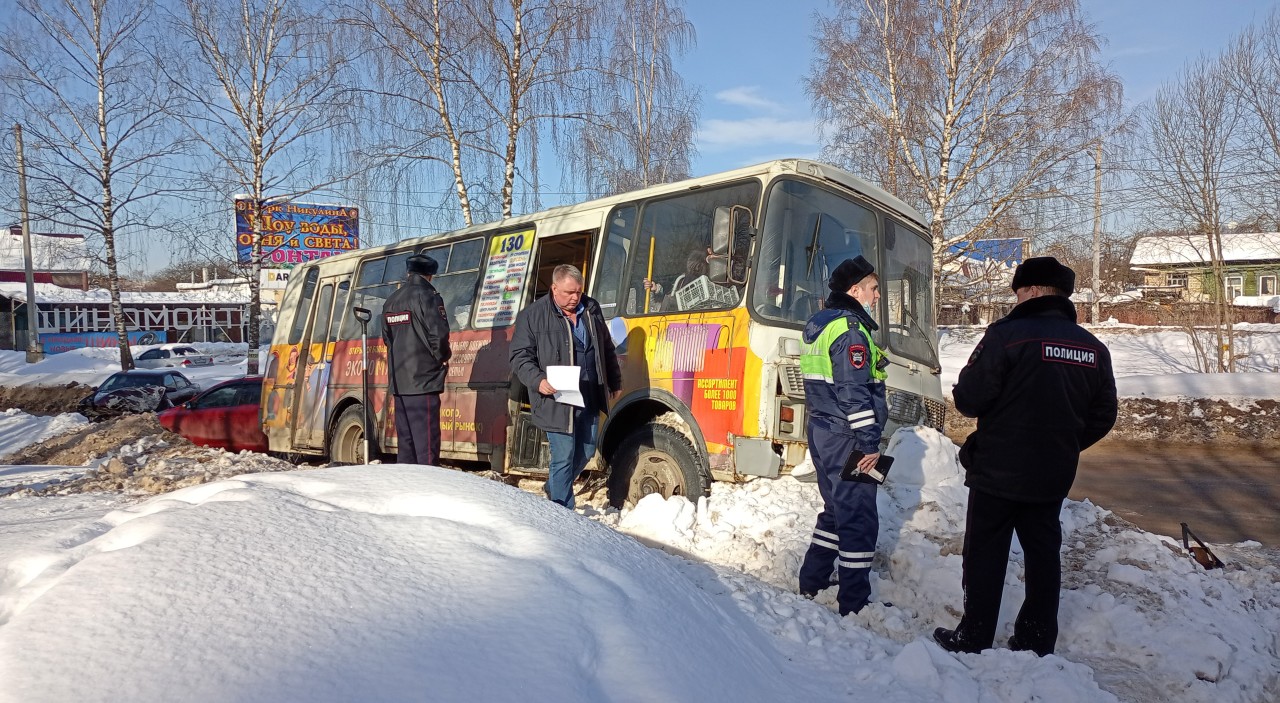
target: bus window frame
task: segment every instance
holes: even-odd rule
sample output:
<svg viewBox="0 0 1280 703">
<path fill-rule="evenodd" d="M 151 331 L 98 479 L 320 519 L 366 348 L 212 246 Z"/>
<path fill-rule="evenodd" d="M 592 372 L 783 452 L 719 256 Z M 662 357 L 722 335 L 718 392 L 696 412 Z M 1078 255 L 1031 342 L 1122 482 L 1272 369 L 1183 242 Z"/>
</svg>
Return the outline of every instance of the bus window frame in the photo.
<svg viewBox="0 0 1280 703">
<path fill-rule="evenodd" d="M 806 177 L 801 174 L 787 173 L 769 180 L 762 194 L 760 211 L 756 217 L 756 237 L 763 236 L 768 215 L 767 209 L 773 188 L 788 181 L 799 182 L 833 193 L 871 211 L 876 221 L 876 259 L 873 263 L 879 271 L 885 253 L 883 244 L 884 232 L 884 219 L 891 216 L 901 220 L 895 211 L 856 191 L 832 182 Z M 755 296 L 757 276 L 761 275 L 761 259 L 764 247 L 756 240 L 751 260 L 745 305 L 753 321 L 759 324 L 772 327 L 804 330 L 807 321 L 791 321 L 764 315 L 758 311 Z M 877 335 L 877 345 L 887 339 L 887 333 L 883 335 Z"/>
<path fill-rule="evenodd" d="M 449 319 L 451 332 L 476 329 L 473 323 L 477 307 L 476 302 L 486 267 L 488 235 L 481 233 L 455 237 L 445 242 L 434 241 L 421 245 L 415 253 L 430 256 L 429 250 L 448 248 L 448 261 L 442 262 L 436 259 L 439 266 L 437 273 L 433 277 L 433 285 L 439 290 L 436 280 L 444 277 L 472 273 L 476 274 L 471 286 L 471 308 L 465 320 L 454 329 L 453 323 L 456 319 L 450 315 Z M 480 257 L 474 268 L 456 270 L 452 268 L 455 260 L 454 248 L 460 244 L 466 244 L 473 241 L 481 241 Z M 447 308 L 449 303 L 445 301 Z"/>
<path fill-rule="evenodd" d="M 588 286 L 589 294 L 600 304 L 603 316 L 607 319 L 623 316 L 621 311 L 625 309 L 625 297 L 627 274 L 629 270 L 630 252 L 634 243 L 635 226 L 640 221 L 641 201 L 630 201 L 616 204 L 609 209 L 599 231 L 600 244 L 597 248 L 592 272 L 589 277 Z M 600 293 L 604 271 L 604 260 L 608 255 L 615 235 L 612 225 L 619 212 L 629 208 L 635 211 L 635 219 L 628 237 L 618 234 L 618 238 L 626 242 L 622 254 L 621 266 L 618 271 L 617 289 L 611 302 L 601 302 Z"/>
<path fill-rule="evenodd" d="M 307 334 L 309 322 L 309 314 L 314 305 L 315 298 L 320 287 L 320 272 L 318 266 L 313 266 L 307 270 L 295 305 L 286 343 L 290 345 L 298 345 Z M 298 325 L 300 312 L 306 312 L 302 317 L 301 327 Z M 312 289 L 308 295 L 307 291 L 308 285 Z"/>
<path fill-rule="evenodd" d="M 627 284 L 619 289 L 623 300 L 619 301 L 616 316 L 631 318 L 696 314 L 711 312 L 722 312 L 742 307 L 748 299 L 750 285 L 744 285 L 744 290 L 737 303 L 732 306 L 700 308 L 688 310 L 675 310 L 639 311 L 642 293 L 637 291 L 637 312 L 626 312 L 624 289 L 628 290 L 633 281 L 643 282 L 644 275 L 638 279 L 632 279 L 634 267 L 639 263 L 638 258 L 644 247 L 637 243 L 642 233 L 648 210 L 651 206 L 681 198 L 719 191 L 752 184 L 758 188 L 754 201 L 754 219 L 761 223 L 760 215 L 767 189 L 759 176 L 749 176 L 695 189 L 664 194 L 628 203 L 637 206 L 637 217 L 631 240 L 631 246 L 624 269 L 623 283 Z M 752 257 L 748 256 L 747 279 L 751 280 Z M 712 234 L 708 231 L 708 241 Z M 669 295 L 674 296 L 674 290 Z"/>
</svg>

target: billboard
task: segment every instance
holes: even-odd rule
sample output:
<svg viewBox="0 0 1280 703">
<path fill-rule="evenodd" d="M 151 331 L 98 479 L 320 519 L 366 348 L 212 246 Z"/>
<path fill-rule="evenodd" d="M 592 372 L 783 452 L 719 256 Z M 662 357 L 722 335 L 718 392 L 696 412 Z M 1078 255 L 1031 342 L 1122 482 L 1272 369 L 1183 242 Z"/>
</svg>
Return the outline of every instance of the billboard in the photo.
<svg viewBox="0 0 1280 703">
<path fill-rule="evenodd" d="M 116 332 L 80 332 L 76 333 L 40 333 L 39 338 L 45 354 L 56 354 L 87 347 L 116 347 L 119 343 L 119 338 Z M 150 345 L 166 342 L 167 332 L 162 330 L 151 331 L 138 330 L 125 332 L 130 345 Z"/>
<path fill-rule="evenodd" d="M 261 209 L 262 255 L 262 267 L 277 269 L 287 269 L 301 263 L 330 256 L 359 248 L 358 208 L 337 205 L 318 205 L 287 202 L 272 202 Z M 242 263 L 250 263 L 252 248 L 252 229 L 250 223 L 252 200 L 238 197 L 235 201 L 237 259 Z"/>
</svg>

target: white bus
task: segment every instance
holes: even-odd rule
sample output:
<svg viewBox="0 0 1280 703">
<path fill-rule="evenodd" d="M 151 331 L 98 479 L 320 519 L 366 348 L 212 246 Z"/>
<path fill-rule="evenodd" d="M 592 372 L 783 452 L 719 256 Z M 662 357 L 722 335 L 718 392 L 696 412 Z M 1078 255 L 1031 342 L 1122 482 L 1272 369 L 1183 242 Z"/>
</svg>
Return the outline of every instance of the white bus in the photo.
<svg viewBox="0 0 1280 703">
<path fill-rule="evenodd" d="M 263 388 L 262 423 L 273 451 L 328 456 L 337 461 L 363 462 L 362 356 L 354 306 L 374 311 L 369 331 L 370 412 L 376 452 L 393 453 L 396 443 L 380 327 L 381 304 L 404 278 L 406 257 L 423 251 L 441 264 L 433 282 L 444 298 L 450 316 L 452 356 L 442 401 L 442 458 L 488 466 L 505 474 L 545 475 L 548 454 L 544 434 L 529 422 L 527 392 L 511 374 L 508 354 L 513 322 L 519 309 L 549 291 L 551 270 L 562 262 L 579 266 L 609 321 L 624 376 L 624 394 L 601 424 L 600 457 L 609 471 L 610 499 L 616 504 L 652 493 L 702 495 L 713 481 L 785 474 L 805 457 L 804 391 L 798 361 L 803 324 L 823 303 L 830 271 L 844 259 L 860 254 L 874 263 L 881 277 L 878 342 L 892 359 L 887 382 L 890 420 L 886 436 L 899 426 L 922 423 L 941 429 L 944 411 L 931 288 L 932 252 L 925 219 L 907 204 L 843 170 L 813 161 L 788 159 L 651 188 L 309 262 L 296 268 L 286 289 Z"/>
</svg>

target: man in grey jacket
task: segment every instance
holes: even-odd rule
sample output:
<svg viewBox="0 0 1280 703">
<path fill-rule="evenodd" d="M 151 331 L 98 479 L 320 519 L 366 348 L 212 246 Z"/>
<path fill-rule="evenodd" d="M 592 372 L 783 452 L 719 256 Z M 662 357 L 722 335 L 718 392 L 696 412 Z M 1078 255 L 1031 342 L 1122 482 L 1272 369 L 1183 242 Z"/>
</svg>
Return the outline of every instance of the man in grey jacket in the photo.
<svg viewBox="0 0 1280 703">
<path fill-rule="evenodd" d="M 553 271 L 551 291 L 521 311 L 517 317 L 511 345 L 510 362 L 515 375 L 528 388 L 533 422 L 547 433 L 551 457 L 545 491 L 551 500 L 572 509 L 575 505 L 573 484 L 595 452 L 599 417 L 621 393 L 621 374 L 615 348 L 598 303 L 583 294 L 584 280 L 580 271 L 572 265 L 559 265 Z M 576 366 L 580 368 L 578 389 L 556 389 L 546 380 L 549 366 Z M 586 406 L 579 408 L 553 399 L 556 390 L 581 390 Z"/>
</svg>

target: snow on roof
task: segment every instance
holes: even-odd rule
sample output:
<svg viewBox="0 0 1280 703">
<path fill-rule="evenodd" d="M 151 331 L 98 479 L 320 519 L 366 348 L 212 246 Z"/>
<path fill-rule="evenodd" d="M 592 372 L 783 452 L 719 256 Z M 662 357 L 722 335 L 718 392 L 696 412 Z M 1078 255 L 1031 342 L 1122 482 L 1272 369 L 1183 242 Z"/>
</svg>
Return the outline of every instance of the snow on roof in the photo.
<svg viewBox="0 0 1280 703">
<path fill-rule="evenodd" d="M 184 304 L 225 303 L 246 304 L 249 300 L 247 288 L 232 290 L 221 289 L 209 290 L 195 290 L 172 292 L 121 292 L 121 302 L 127 304 Z M 105 289 L 93 289 L 85 291 L 65 288 L 51 284 L 35 283 L 35 290 L 37 303 L 78 303 L 89 304 L 110 302 L 110 292 Z M 11 282 L 0 282 L 0 296 L 26 303 L 25 283 Z"/>
<path fill-rule="evenodd" d="M 1140 237 L 1137 241 L 1129 263 L 1135 266 L 1165 264 L 1207 263 L 1210 259 L 1210 251 L 1207 238 L 1202 235 L 1161 235 Z M 1275 232 L 1265 233 L 1225 232 L 1221 234 L 1223 251 L 1222 260 L 1230 262 L 1280 260 L 1280 233 Z"/>
</svg>

